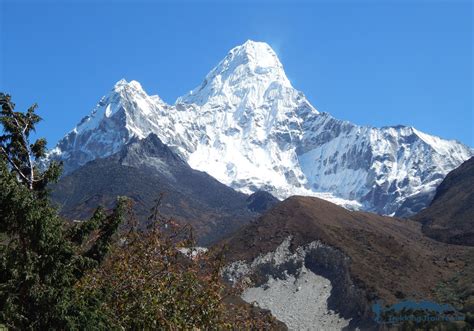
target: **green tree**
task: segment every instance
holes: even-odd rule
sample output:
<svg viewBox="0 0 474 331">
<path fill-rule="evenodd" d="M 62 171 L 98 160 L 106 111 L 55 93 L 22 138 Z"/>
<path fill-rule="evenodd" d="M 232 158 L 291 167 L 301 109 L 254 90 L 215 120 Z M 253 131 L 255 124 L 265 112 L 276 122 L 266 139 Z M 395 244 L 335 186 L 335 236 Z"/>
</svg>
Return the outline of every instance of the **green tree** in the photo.
<svg viewBox="0 0 474 331">
<path fill-rule="evenodd" d="M 9 96 L 0 92 L 0 122 L 3 126 L 3 131 L 0 137 L 0 232 L 6 236 L 0 250 L 0 322 L 13 329 L 68 329 L 78 327 L 86 321 L 94 322 L 102 318 L 98 316 L 92 316 L 90 305 L 99 304 L 91 300 L 74 305 L 74 286 L 86 271 L 97 266 L 107 252 L 119 223 L 123 220 L 127 202 L 123 199 L 119 200 L 117 208 L 107 217 L 102 210 L 98 210 L 92 219 L 68 229 L 49 200 L 47 185 L 57 180 L 61 172 L 61 165 L 54 162 L 41 166 L 40 161 L 45 155 L 46 139 L 39 139 L 30 145 L 30 133 L 34 132 L 36 124 L 42 119 L 35 113 L 36 105 L 31 106 L 26 113 L 16 112 Z M 85 240 L 93 235 L 93 239 Z"/>
<path fill-rule="evenodd" d="M 60 175 L 61 169 L 60 165 L 53 161 L 45 171 L 38 170 L 38 160 L 45 156 L 45 148 L 47 143 L 44 138 L 37 139 L 32 145 L 29 142 L 30 133 L 35 131 L 36 124 L 42 120 L 35 112 L 37 104 L 32 105 L 25 113 L 14 111 L 15 106 L 9 95 L 0 93 L 0 102 L 1 110 L 0 121 L 3 126 L 3 135 L 0 136 L 0 152 L 8 163 L 9 167 L 16 175 L 19 181 L 25 185 L 28 189 L 39 193 L 43 192 L 48 183 L 56 181 Z"/>
</svg>

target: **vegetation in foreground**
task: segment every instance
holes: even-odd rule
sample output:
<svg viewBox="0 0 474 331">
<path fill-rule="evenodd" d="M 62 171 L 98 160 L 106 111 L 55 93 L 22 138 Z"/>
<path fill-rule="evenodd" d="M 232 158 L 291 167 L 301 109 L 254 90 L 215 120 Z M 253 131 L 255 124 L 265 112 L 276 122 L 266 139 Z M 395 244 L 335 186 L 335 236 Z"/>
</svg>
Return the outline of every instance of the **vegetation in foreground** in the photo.
<svg viewBox="0 0 474 331">
<path fill-rule="evenodd" d="M 99 207 L 91 219 L 83 222 L 64 222 L 49 201 L 48 184 L 56 182 L 61 173 L 61 165 L 55 162 L 40 164 L 46 150 L 46 139 L 39 139 L 30 144 L 30 135 L 41 118 L 35 113 L 35 104 L 24 113 L 15 111 L 10 96 L 0 93 L 2 133 L 0 140 L 0 232 L 2 236 L 0 248 L 0 323 L 11 329 L 147 329 L 164 328 L 169 329 L 196 328 L 215 329 L 239 327 L 250 328 L 272 327 L 274 321 L 268 313 L 256 313 L 244 307 L 233 306 L 231 314 L 224 301 L 228 293 L 219 278 L 220 258 L 212 253 L 187 257 L 178 249 L 194 245 L 190 229 L 159 218 L 155 208 L 147 230 L 138 230 L 131 212 L 131 201 L 125 198 L 118 198 L 116 207 L 108 212 Z"/>
</svg>

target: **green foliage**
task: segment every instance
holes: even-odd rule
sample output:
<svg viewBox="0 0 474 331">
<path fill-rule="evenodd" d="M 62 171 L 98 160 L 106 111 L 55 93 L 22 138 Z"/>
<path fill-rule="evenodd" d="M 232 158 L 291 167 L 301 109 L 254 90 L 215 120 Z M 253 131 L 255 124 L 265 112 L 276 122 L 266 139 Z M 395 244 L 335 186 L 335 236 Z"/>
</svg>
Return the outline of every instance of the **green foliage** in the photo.
<svg viewBox="0 0 474 331">
<path fill-rule="evenodd" d="M 14 106 L 8 95 L 0 94 L 0 104 L 2 108 L 0 121 L 3 125 L 3 134 L 0 139 L 0 231 L 6 238 L 2 240 L 0 259 L 0 321 L 11 329 L 68 329 L 78 327 L 83 322 L 97 319 L 88 312 L 93 311 L 85 305 L 74 305 L 74 286 L 82 275 L 91 268 L 95 267 L 107 252 L 113 235 L 123 217 L 125 201 L 119 201 L 118 208 L 101 223 L 94 219 L 85 223 L 80 227 L 96 229 L 100 234 L 93 239 L 88 250 L 82 249 L 77 241 L 71 240 L 65 228 L 63 221 L 48 200 L 47 184 L 56 180 L 60 173 L 60 165 L 52 163 L 42 171 L 37 162 L 45 153 L 46 140 L 40 139 L 29 145 L 29 135 L 41 119 L 34 112 L 37 105 L 31 106 L 25 114 L 14 111 Z M 82 240 L 87 236 L 87 231 L 83 231 Z M 86 304 L 99 304 L 91 301 Z"/>
<path fill-rule="evenodd" d="M 24 113 L 14 111 L 15 105 L 11 100 L 10 96 L 0 92 L 0 103 L 1 109 L 0 118 L 0 122 L 3 126 L 3 133 L 0 137 L 0 153 L 8 164 L 12 172 L 17 176 L 18 180 L 30 189 L 42 193 L 49 182 L 53 182 L 57 180 L 61 172 L 61 165 L 53 161 L 46 170 L 40 170 L 38 166 L 38 160 L 45 156 L 46 140 L 41 138 L 30 144 L 29 139 L 31 132 L 35 132 L 35 125 L 42 120 L 35 112 L 37 105 L 33 105 Z"/>
<path fill-rule="evenodd" d="M 95 231 L 99 229 L 105 221 L 107 217 L 104 208 L 100 206 L 96 210 L 91 219 L 87 222 L 82 222 L 79 226 L 71 227 L 69 231 L 68 235 L 72 242 L 78 245 L 82 245 L 87 238 Z"/>
<path fill-rule="evenodd" d="M 453 304 L 459 311 L 465 315 L 465 320 L 463 323 L 459 323 L 454 326 L 450 325 L 450 327 L 457 327 L 461 325 L 459 329 L 472 330 L 474 329 L 474 281 L 473 283 L 474 275 L 474 254 L 469 254 L 465 262 L 465 266 L 461 271 L 457 273 L 450 279 L 446 281 L 440 282 L 434 290 L 434 294 L 439 302 Z"/>
<path fill-rule="evenodd" d="M 111 215 L 102 220 L 99 225 L 99 232 L 97 237 L 94 243 L 90 249 L 84 255 L 98 262 L 102 262 L 109 250 L 111 246 L 113 237 L 116 234 L 120 224 L 124 222 L 126 214 L 130 211 L 131 207 L 130 202 L 127 198 L 123 197 L 119 197 L 117 206 Z M 97 217 L 98 211 L 93 215 Z"/>
</svg>

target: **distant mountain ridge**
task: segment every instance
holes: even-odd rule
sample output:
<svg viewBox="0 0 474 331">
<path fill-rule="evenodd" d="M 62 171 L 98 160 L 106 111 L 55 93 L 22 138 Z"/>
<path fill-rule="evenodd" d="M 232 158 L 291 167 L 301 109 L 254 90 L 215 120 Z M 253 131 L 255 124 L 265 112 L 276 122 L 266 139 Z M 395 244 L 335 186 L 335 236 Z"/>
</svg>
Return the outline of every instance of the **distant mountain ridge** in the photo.
<svg viewBox="0 0 474 331">
<path fill-rule="evenodd" d="M 193 168 L 206 172 L 224 184 L 246 193 L 264 190 L 281 199 L 295 194 L 317 196 L 347 207 L 366 210 L 389 215 L 412 215 L 428 205 L 444 176 L 474 154 L 472 149 L 460 143 L 428 135 L 410 127 L 401 126 L 378 128 L 366 127 L 335 119 L 326 113 L 319 113 L 309 102 L 303 94 L 292 87 L 275 52 L 265 43 L 249 41 L 234 48 L 206 77 L 201 85 L 176 101 L 175 105 L 168 105 L 157 96 L 148 96 L 137 81 L 119 81 L 108 95 L 102 98 L 91 114 L 85 118 L 57 144 L 48 157 L 64 161 L 67 173 L 93 160 L 114 154 L 133 138 L 143 139 L 153 132 Z"/>
</svg>

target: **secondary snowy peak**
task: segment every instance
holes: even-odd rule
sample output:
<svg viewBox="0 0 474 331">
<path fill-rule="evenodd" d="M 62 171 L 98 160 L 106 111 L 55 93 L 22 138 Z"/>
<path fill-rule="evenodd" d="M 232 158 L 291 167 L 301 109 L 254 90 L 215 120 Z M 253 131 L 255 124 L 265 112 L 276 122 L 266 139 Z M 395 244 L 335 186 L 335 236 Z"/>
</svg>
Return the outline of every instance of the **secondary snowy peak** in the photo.
<svg viewBox="0 0 474 331">
<path fill-rule="evenodd" d="M 148 96 L 139 83 L 135 81 L 128 82 L 123 79 L 116 83 L 108 94 L 102 97 L 89 116 L 84 117 L 77 126 L 58 142 L 56 148 L 51 151 L 49 157 L 65 161 L 65 171 L 68 172 L 96 158 L 103 158 L 116 152 L 134 136 L 141 139 L 158 130 L 161 126 L 153 120 L 168 107 L 158 96 Z"/>
<path fill-rule="evenodd" d="M 89 116 L 87 116 L 72 130 L 80 133 L 96 129 L 102 122 L 105 118 L 113 118 L 117 113 L 122 112 L 122 113 L 128 111 L 123 106 L 128 100 L 135 99 L 138 97 L 145 97 L 146 95 L 141 86 L 137 81 L 128 82 L 124 79 L 122 79 L 116 83 L 113 88 L 106 96 L 102 97 Z"/>
</svg>

